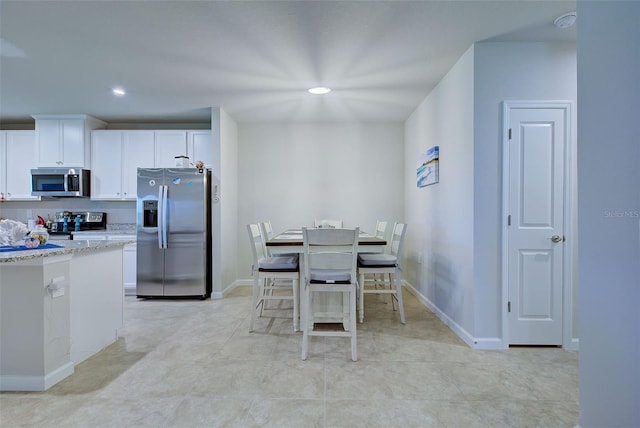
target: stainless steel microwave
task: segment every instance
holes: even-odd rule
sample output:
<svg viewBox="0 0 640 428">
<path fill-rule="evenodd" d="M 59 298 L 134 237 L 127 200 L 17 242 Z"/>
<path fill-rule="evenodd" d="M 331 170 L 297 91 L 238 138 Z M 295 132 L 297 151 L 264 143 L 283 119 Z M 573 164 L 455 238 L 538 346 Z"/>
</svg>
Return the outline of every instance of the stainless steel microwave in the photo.
<svg viewBox="0 0 640 428">
<path fill-rule="evenodd" d="M 32 189 L 31 196 L 54 197 L 90 197 L 90 170 L 78 168 L 39 168 L 37 169 L 31 169 Z"/>
</svg>

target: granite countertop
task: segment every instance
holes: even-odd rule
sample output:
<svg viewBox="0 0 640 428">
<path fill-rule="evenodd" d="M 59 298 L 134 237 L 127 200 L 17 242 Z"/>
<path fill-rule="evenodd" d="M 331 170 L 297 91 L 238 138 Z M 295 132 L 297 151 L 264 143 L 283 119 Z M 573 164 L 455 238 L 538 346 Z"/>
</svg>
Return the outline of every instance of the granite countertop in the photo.
<svg viewBox="0 0 640 428">
<path fill-rule="evenodd" d="M 130 243 L 134 243 L 136 240 L 123 240 L 119 241 L 109 240 L 81 240 L 57 241 L 50 241 L 49 243 L 61 246 L 63 248 L 39 249 L 4 252 L 0 252 L 0 263 L 5 263 L 23 261 L 43 257 L 48 257 L 89 251 L 93 251 L 101 249 L 120 246 L 121 247 Z"/>
<path fill-rule="evenodd" d="M 137 232 L 136 225 L 135 223 L 115 223 L 111 224 L 107 224 L 107 230 L 89 230 L 77 232 L 72 232 L 74 236 L 82 237 L 83 234 L 89 234 L 94 235 L 98 234 L 106 236 L 113 236 L 130 235 L 135 236 Z"/>
<path fill-rule="evenodd" d="M 91 231 L 73 231 L 72 233 L 74 237 L 77 236 L 78 238 L 73 239 L 82 239 L 82 235 L 92 235 L 115 236 L 120 236 L 127 235 L 136 236 L 136 230 L 97 230 Z"/>
</svg>

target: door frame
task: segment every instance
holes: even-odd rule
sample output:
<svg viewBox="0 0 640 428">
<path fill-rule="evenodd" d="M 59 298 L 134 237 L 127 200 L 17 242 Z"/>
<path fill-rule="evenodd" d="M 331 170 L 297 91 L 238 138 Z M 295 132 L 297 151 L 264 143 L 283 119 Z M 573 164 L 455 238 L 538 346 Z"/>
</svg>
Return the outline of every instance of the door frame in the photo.
<svg viewBox="0 0 640 428">
<path fill-rule="evenodd" d="M 577 220 L 575 216 L 577 212 L 577 192 L 574 188 L 577 184 L 577 162 L 576 126 L 574 102 L 562 100 L 504 100 L 503 104 L 502 149 L 502 246 L 501 268 L 502 282 L 502 340 L 503 348 L 509 348 L 508 298 L 509 294 L 508 271 L 508 236 L 509 194 L 509 133 L 510 113 L 511 109 L 545 109 L 554 108 L 564 110 L 564 115 L 566 122 L 566 140 L 563 184 L 565 192 L 564 197 L 564 234 L 566 241 L 562 247 L 563 255 L 562 296 L 563 300 L 562 309 L 562 348 L 569 350 L 578 350 L 578 340 L 573 338 L 574 322 L 574 291 L 576 287 L 573 279 L 578 277 L 574 273 L 574 262 L 576 254 Z"/>
</svg>

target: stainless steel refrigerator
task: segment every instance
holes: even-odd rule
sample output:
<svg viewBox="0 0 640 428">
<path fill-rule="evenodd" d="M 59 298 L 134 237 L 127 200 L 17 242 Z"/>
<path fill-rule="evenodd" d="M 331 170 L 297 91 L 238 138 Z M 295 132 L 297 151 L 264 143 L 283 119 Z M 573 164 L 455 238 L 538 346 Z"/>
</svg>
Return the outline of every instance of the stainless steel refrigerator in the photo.
<svg viewBox="0 0 640 428">
<path fill-rule="evenodd" d="M 203 299 L 210 297 L 212 288 L 211 279 L 211 207 L 210 192 L 211 174 L 207 169 L 189 168 L 139 168 L 137 174 L 137 274 L 136 293 L 138 297 L 195 297 Z"/>
</svg>

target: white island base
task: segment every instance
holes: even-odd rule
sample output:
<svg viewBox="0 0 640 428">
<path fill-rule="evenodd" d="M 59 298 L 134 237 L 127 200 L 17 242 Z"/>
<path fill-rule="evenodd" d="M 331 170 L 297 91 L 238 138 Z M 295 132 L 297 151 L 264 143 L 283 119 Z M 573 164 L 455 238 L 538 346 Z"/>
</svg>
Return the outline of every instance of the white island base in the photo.
<svg viewBox="0 0 640 428">
<path fill-rule="evenodd" d="M 0 391 L 41 391 L 47 389 L 74 372 L 74 366 L 114 342 L 123 323 L 123 288 L 122 277 L 123 243 L 100 244 L 96 241 L 66 241 L 64 250 L 40 250 L 50 252 L 37 255 L 18 256 L 10 260 L 0 260 L 0 341 Z"/>
</svg>

